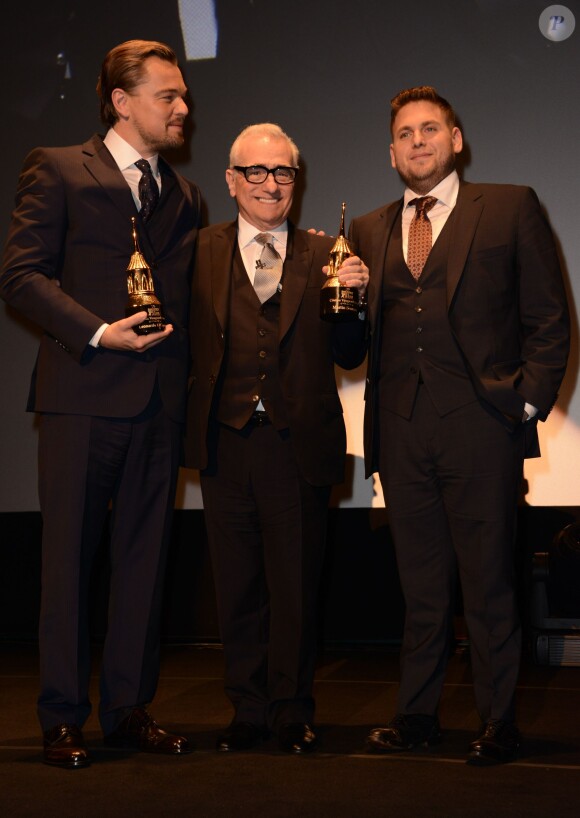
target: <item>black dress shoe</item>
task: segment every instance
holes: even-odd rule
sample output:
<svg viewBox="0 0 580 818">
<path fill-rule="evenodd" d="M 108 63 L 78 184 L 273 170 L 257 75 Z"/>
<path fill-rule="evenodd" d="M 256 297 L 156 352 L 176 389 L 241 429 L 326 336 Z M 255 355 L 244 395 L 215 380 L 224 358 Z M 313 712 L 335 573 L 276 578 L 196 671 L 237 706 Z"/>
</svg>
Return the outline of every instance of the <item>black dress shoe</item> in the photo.
<svg viewBox="0 0 580 818">
<path fill-rule="evenodd" d="M 135 708 L 119 725 L 116 730 L 104 737 L 104 743 L 109 746 L 137 749 L 146 752 L 164 754 L 184 754 L 192 752 L 187 739 L 181 736 L 169 733 L 161 728 L 144 708 Z"/>
<path fill-rule="evenodd" d="M 294 722 L 283 725 L 279 730 L 278 735 L 279 745 L 282 750 L 289 753 L 298 754 L 302 754 L 312 752 L 317 748 L 318 742 L 317 737 L 313 729 L 306 723 Z"/>
<path fill-rule="evenodd" d="M 439 743 L 441 739 L 440 726 L 437 717 L 418 714 L 397 714 L 386 726 L 373 729 L 369 735 L 367 741 L 368 748 L 371 752 L 384 753 L 390 753 L 410 750 L 418 746 L 428 746 Z"/>
<path fill-rule="evenodd" d="M 47 764 L 64 768 L 73 769 L 89 766 L 90 760 L 87 749 L 80 729 L 77 725 L 60 724 L 44 732 L 43 739 L 43 761 Z"/>
<path fill-rule="evenodd" d="M 476 766 L 484 766 L 505 763 L 512 761 L 516 758 L 521 742 L 521 734 L 512 722 L 501 720 L 489 720 L 483 724 L 479 737 L 470 743 L 467 763 Z"/>
<path fill-rule="evenodd" d="M 246 750 L 252 748 L 262 740 L 268 737 L 269 733 L 267 729 L 249 722 L 233 722 L 216 741 L 216 749 L 220 752 L 233 752 Z"/>
</svg>

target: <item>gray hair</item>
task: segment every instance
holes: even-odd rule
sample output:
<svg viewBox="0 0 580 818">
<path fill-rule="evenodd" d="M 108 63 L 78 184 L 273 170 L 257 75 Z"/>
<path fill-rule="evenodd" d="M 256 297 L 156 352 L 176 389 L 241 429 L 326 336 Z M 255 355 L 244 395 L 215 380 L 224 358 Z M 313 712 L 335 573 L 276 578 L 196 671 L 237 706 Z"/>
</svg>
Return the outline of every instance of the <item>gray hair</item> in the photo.
<svg viewBox="0 0 580 818">
<path fill-rule="evenodd" d="M 229 163 L 230 168 L 239 163 L 238 158 L 240 147 L 240 143 L 246 138 L 251 136 L 260 137 L 268 137 L 272 139 L 283 139 L 287 142 L 292 154 L 292 165 L 298 168 L 299 160 L 299 150 L 294 142 L 282 129 L 279 125 L 272 123 L 257 123 L 249 126 L 242 130 L 235 140 L 230 150 Z"/>
</svg>

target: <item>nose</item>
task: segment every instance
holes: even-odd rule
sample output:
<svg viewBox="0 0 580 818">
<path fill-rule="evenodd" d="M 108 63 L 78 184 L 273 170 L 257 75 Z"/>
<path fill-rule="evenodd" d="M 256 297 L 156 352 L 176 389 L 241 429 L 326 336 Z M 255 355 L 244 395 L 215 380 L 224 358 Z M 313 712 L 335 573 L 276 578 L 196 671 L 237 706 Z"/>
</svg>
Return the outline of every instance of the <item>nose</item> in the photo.
<svg viewBox="0 0 580 818">
<path fill-rule="evenodd" d="M 279 186 L 275 179 L 273 174 L 269 173 L 266 179 L 262 185 L 265 190 L 269 192 L 273 192 L 277 190 Z"/>
<path fill-rule="evenodd" d="M 413 133 L 413 146 L 418 147 L 424 144 L 424 137 L 423 133 L 421 129 L 416 129 Z"/>
<path fill-rule="evenodd" d="M 187 105 L 184 99 L 179 98 L 176 105 L 175 112 L 180 115 L 186 116 L 189 110 Z"/>
</svg>

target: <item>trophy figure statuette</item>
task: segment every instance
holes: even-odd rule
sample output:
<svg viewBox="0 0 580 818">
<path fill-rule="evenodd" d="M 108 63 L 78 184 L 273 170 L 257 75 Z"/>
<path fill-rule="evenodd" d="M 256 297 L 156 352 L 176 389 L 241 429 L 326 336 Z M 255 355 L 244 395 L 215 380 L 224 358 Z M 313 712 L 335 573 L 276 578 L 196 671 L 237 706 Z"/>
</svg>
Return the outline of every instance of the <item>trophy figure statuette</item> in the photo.
<svg viewBox="0 0 580 818">
<path fill-rule="evenodd" d="M 342 202 L 342 207 L 339 234 L 329 254 L 327 279 L 321 290 L 320 303 L 320 318 L 331 321 L 347 321 L 356 320 L 362 308 L 357 288 L 347 287 L 341 284 L 338 277 L 338 271 L 344 260 L 356 253 L 345 237 L 344 227 L 346 203 Z"/>
<path fill-rule="evenodd" d="M 134 249 L 127 268 L 127 286 L 129 297 L 125 311 L 126 318 L 142 311 L 147 311 L 147 318 L 133 329 L 138 335 L 144 335 L 164 330 L 166 323 L 162 310 L 161 304 L 155 294 L 154 285 L 151 269 L 140 250 L 137 234 L 136 219 L 131 217 Z"/>
</svg>

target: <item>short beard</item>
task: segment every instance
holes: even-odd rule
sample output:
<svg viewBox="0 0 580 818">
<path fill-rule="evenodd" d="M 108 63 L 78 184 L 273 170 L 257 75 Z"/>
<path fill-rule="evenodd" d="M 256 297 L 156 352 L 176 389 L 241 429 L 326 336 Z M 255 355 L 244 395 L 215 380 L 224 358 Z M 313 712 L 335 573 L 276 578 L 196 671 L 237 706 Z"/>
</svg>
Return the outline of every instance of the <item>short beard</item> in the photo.
<svg viewBox="0 0 580 818">
<path fill-rule="evenodd" d="M 163 138 L 152 139 L 149 133 L 143 129 L 136 127 L 141 138 L 148 148 L 157 153 L 168 150 L 179 148 L 184 144 L 185 139 L 183 133 L 172 135 L 167 131 Z"/>
<path fill-rule="evenodd" d="M 432 171 L 424 176 L 420 176 L 407 174 L 403 174 L 398 167 L 397 170 L 401 178 L 407 187 L 414 192 L 423 195 L 428 193 L 454 170 L 456 166 L 456 157 L 453 152 L 444 164 L 437 167 Z"/>
</svg>

